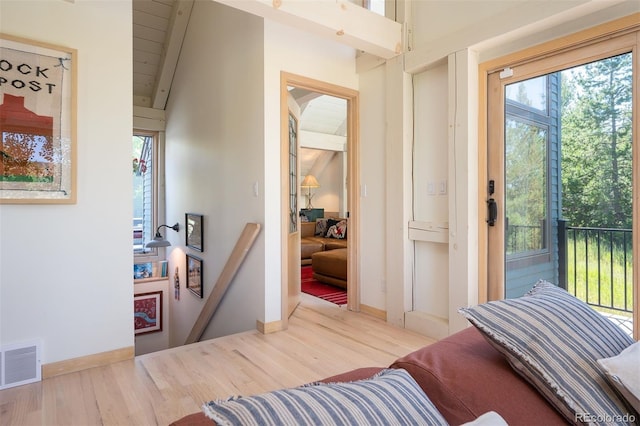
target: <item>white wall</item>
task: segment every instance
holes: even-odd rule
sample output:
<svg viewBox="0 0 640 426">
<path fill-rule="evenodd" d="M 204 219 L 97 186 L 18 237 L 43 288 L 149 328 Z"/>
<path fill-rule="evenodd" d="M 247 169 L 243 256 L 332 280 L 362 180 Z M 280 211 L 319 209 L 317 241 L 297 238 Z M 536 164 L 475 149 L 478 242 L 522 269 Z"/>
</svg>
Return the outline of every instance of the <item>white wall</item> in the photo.
<svg viewBox="0 0 640 426">
<path fill-rule="evenodd" d="M 343 203 L 343 199 L 342 195 L 347 195 L 343 190 L 345 186 L 346 164 L 343 159 L 347 155 L 340 152 L 335 152 L 328 163 L 316 177 L 321 186 L 316 189 L 312 189 L 313 198 L 312 199 L 312 205 L 316 208 L 324 208 L 324 212 L 340 212 L 344 210 L 342 207 Z M 300 196 L 304 203 L 300 205 L 305 207 L 307 198 L 306 195 L 307 191 L 302 188 Z"/>
<path fill-rule="evenodd" d="M 504 19 L 516 24 L 515 30 L 509 31 L 502 25 L 498 25 L 490 32 L 489 37 L 478 37 L 473 47 L 479 54 L 479 61 L 484 62 L 531 46 L 563 37 L 591 27 L 629 15 L 640 12 L 640 5 L 637 0 L 619 0 L 603 1 L 591 0 L 589 1 L 580 1 L 578 6 L 574 7 L 568 2 L 554 2 L 552 6 L 561 8 L 561 12 L 554 14 L 554 8 L 539 8 L 534 0 L 529 8 L 514 11 Z M 494 27 L 494 22 L 485 22 L 478 25 L 490 28 Z M 536 9 L 535 13 L 528 13 L 530 9 Z M 521 21 L 525 24 L 517 25 Z"/>
<path fill-rule="evenodd" d="M 413 171 L 414 209 L 414 220 L 444 224 L 449 222 L 449 189 L 448 174 L 448 163 L 449 131 L 447 102 L 433 102 L 433 99 L 447 100 L 448 96 L 448 66 L 444 63 L 414 76 L 414 110 L 416 119 L 415 138 L 417 142 L 414 151 Z M 449 319 L 448 308 L 448 244 L 429 242 L 416 242 L 414 268 L 414 297 L 413 310 L 425 312 L 440 318 Z M 440 187 L 443 182 L 445 187 L 445 194 L 441 193 Z"/>
<path fill-rule="evenodd" d="M 284 71 L 327 82 L 352 89 L 358 89 L 358 76 L 355 71 L 355 53 L 353 49 L 337 43 L 315 37 L 304 32 L 269 21 L 265 21 L 264 44 L 264 119 L 265 225 L 264 231 L 265 239 L 265 323 L 280 320 L 281 278 L 280 270 L 282 253 L 281 238 L 281 212 L 280 189 L 281 185 L 280 164 L 280 73 Z"/>
<path fill-rule="evenodd" d="M 361 126 L 360 169 L 361 173 L 360 206 L 361 210 L 360 279 L 363 284 L 360 291 L 362 304 L 382 310 L 386 309 L 387 268 L 386 263 L 386 200 L 385 133 L 385 91 L 380 89 L 385 86 L 385 67 L 378 67 L 360 75 L 360 121 L 367 124 Z"/>
<path fill-rule="evenodd" d="M 61 1 L 4 1 L 0 2 L 0 27 L 4 33 L 78 49 L 77 116 L 77 205 L 0 205 L 0 344 L 6 344 L 34 338 L 43 338 L 43 364 L 132 346 L 134 345 L 131 225 L 132 210 L 131 163 L 132 105 L 132 9 L 130 1 L 97 1 L 77 0 L 73 3 Z"/>
<path fill-rule="evenodd" d="M 281 308 L 280 268 L 282 251 L 280 229 L 281 218 L 280 189 L 280 70 L 287 71 L 351 88 L 357 88 L 354 53 L 352 49 L 312 37 L 296 30 L 269 22 L 213 2 L 196 2 L 185 40 L 167 109 L 166 158 L 167 222 L 183 221 L 185 211 L 205 214 L 205 252 L 198 253 L 184 247 L 184 233 L 168 233 L 172 246 L 169 256 L 171 270 L 180 267 L 182 293 L 180 302 L 171 301 L 172 347 L 183 343 L 204 303 L 185 290 L 185 251 L 204 259 L 204 300 L 208 297 L 245 223 L 258 221 L 263 228 L 243 267 L 228 291 L 203 339 L 255 328 L 256 319 L 266 323 L 280 320 Z M 252 185 L 258 183 L 258 197 L 254 196 Z M 202 46 L 207 46 L 208 54 L 202 55 Z"/>
<path fill-rule="evenodd" d="M 406 56 L 406 70 L 413 70 L 438 61 L 452 53 L 474 46 L 481 52 L 480 61 L 520 49 L 524 46 L 536 44 L 566 35 L 599 23 L 637 12 L 639 7 L 637 0 L 612 0 L 608 1 L 588 0 L 545 1 L 535 0 L 491 1 L 462 0 L 453 2 L 446 0 L 410 2 L 413 17 L 411 51 Z"/>
<path fill-rule="evenodd" d="M 167 222 L 180 222 L 182 228 L 179 233 L 168 232 L 172 245 L 168 255 L 172 273 L 178 265 L 181 282 L 181 297 L 179 301 L 171 298 L 171 346 L 183 344 L 213 288 L 246 223 L 253 222 L 264 224 L 264 184 L 263 75 L 262 20 L 215 2 L 195 2 L 167 107 L 166 146 L 166 164 Z M 263 319 L 265 239 L 262 230 L 203 336 L 203 340 L 255 328 L 256 319 Z M 187 212 L 204 214 L 204 252 L 199 252 L 185 247 L 184 216 Z M 203 259 L 204 299 L 198 298 L 186 289 L 186 252 Z M 257 197 L 253 191 L 254 182 L 258 185 Z"/>
<path fill-rule="evenodd" d="M 477 302 L 478 260 L 478 219 L 486 213 L 478 210 L 477 144 L 478 92 L 477 70 L 478 62 L 520 50 L 551 39 L 639 11 L 638 3 L 627 1 L 597 2 L 585 0 L 566 2 L 545 2 L 545 7 L 540 7 L 540 2 L 524 0 L 516 2 L 500 2 L 468 1 L 463 4 L 439 1 L 429 2 L 412 2 L 414 25 L 413 50 L 405 56 L 405 70 L 414 73 L 415 114 L 415 153 L 419 159 L 414 170 L 414 193 L 415 219 L 420 220 L 449 220 L 449 252 L 429 243 L 415 243 L 414 311 L 445 319 L 437 327 L 419 315 L 420 321 L 411 321 L 417 330 L 436 337 L 457 331 L 467 324 L 456 312 L 456 308 Z M 439 181 L 443 175 L 447 176 L 447 197 L 428 195 L 428 181 Z M 449 262 L 448 272 L 435 266 Z M 442 204 L 446 198 L 449 205 Z"/>
</svg>

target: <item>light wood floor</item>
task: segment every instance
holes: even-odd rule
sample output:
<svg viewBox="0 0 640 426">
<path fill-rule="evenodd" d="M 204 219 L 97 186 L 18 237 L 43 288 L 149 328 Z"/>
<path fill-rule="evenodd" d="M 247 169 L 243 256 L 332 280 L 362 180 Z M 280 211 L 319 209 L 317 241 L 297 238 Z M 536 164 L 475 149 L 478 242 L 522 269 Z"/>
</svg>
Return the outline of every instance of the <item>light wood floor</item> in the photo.
<svg viewBox="0 0 640 426">
<path fill-rule="evenodd" d="M 165 425 L 185 415 L 199 411 L 203 402 L 232 395 L 248 395 L 286 387 L 296 386 L 360 367 L 387 366 L 397 358 L 433 342 L 424 336 L 392 326 L 367 314 L 358 314 L 304 294 L 302 302 L 290 320 L 288 330 L 266 335 L 251 331 L 145 355 L 126 361 L 48 379 L 41 382 L 0 391 L 0 425 Z"/>
</svg>

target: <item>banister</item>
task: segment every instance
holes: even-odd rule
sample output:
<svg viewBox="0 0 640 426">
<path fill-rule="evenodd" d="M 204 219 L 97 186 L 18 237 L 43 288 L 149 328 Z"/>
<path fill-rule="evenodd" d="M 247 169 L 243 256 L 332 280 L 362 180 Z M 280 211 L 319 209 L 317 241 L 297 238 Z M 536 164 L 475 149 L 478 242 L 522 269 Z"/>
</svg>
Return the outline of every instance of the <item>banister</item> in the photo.
<svg viewBox="0 0 640 426">
<path fill-rule="evenodd" d="M 185 342 L 185 345 L 199 341 L 217 309 L 219 304 L 242 263 L 260 231 L 260 225 L 256 223 L 247 223 L 227 261 L 215 285 Z"/>
</svg>

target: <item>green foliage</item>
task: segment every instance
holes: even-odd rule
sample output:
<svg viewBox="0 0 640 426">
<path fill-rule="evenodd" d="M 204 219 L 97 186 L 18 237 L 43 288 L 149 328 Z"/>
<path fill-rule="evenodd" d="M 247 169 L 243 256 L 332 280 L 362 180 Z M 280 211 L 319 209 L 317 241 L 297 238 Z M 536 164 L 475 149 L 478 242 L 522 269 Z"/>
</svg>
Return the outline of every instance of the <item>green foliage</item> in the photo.
<svg viewBox="0 0 640 426">
<path fill-rule="evenodd" d="M 632 219 L 632 81 L 632 54 L 624 54 L 562 72 L 562 156 L 563 216 L 574 226 L 586 226 L 630 228 Z"/>
<path fill-rule="evenodd" d="M 505 159 L 506 181 L 506 207 L 510 224 L 534 226 L 539 226 L 541 220 L 546 217 L 546 204 L 545 195 L 547 190 L 546 167 L 546 130 L 534 125 L 513 120 L 506 120 L 506 148 Z"/>
<path fill-rule="evenodd" d="M 46 176 L 38 177 L 40 176 L 20 175 L 0 175 L 0 182 L 30 182 L 34 183 L 38 182 L 43 183 L 49 183 L 53 182 L 53 176 Z"/>
<path fill-rule="evenodd" d="M 144 188 L 143 179 L 139 171 L 139 160 L 144 143 L 144 138 L 135 134 L 132 139 L 133 155 L 133 201 L 134 217 L 143 217 L 143 208 Z"/>
</svg>

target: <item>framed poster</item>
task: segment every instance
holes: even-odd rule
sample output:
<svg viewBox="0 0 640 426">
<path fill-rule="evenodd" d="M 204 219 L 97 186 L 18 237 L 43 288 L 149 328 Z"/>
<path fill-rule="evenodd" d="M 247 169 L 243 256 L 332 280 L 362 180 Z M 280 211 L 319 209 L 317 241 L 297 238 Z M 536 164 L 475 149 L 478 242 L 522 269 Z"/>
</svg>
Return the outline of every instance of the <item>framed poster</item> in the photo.
<svg viewBox="0 0 640 426">
<path fill-rule="evenodd" d="M 201 298 L 203 298 L 203 263 L 202 259 L 201 259 L 189 254 L 186 255 L 187 271 L 187 282 L 186 286 L 192 293 Z"/>
<path fill-rule="evenodd" d="M 162 302 L 163 296 L 162 291 L 143 293 L 134 295 L 134 331 L 135 335 L 157 332 L 162 331 Z"/>
<path fill-rule="evenodd" d="M 0 127 L 2 135 L 0 142 L 0 203 L 26 204 L 31 203 L 60 203 L 71 204 L 76 202 L 76 91 L 77 69 L 76 50 L 0 34 Z"/>
<path fill-rule="evenodd" d="M 198 214 L 188 213 L 185 214 L 186 232 L 186 245 L 197 250 L 201 252 L 203 251 L 203 216 Z"/>
</svg>

